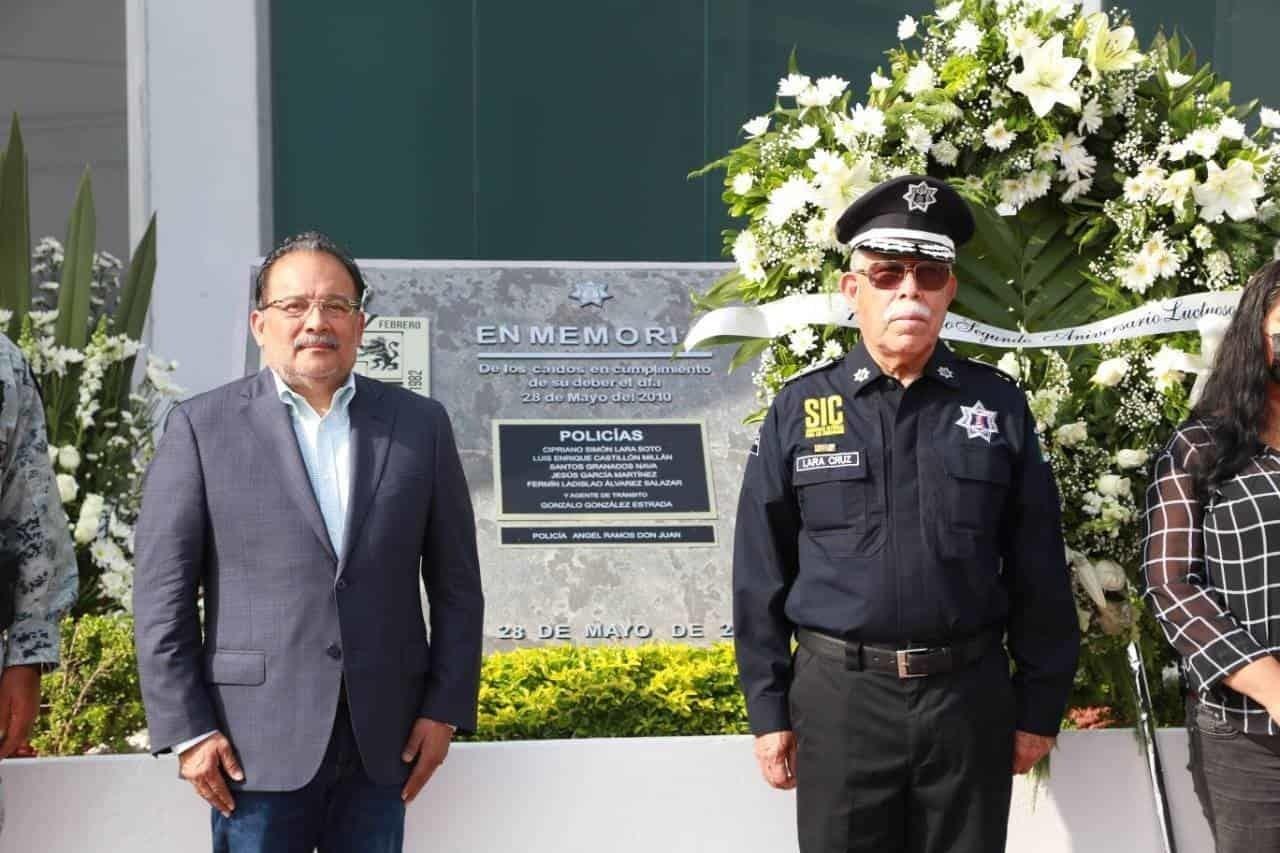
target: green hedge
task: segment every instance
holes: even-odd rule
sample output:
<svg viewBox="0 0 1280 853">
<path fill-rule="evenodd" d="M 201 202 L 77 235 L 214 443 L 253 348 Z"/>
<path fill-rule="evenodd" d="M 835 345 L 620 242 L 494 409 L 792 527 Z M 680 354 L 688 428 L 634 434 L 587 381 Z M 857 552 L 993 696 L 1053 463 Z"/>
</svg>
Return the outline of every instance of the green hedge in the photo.
<svg viewBox="0 0 1280 853">
<path fill-rule="evenodd" d="M 706 647 L 665 643 L 634 646 L 552 646 L 493 653 L 483 663 L 477 732 L 469 739 L 481 741 L 569 738 L 735 734 L 748 732 L 744 701 L 739 690 L 732 644 L 722 643 Z M 71 755 L 94 751 L 127 752 L 138 749 L 127 740 L 146 726 L 140 699 L 131 618 L 118 616 L 86 616 L 63 623 L 63 667 L 43 677 L 43 707 L 32 742 L 39 753 Z M 1181 709 L 1162 701 L 1164 692 L 1177 693 L 1177 688 L 1156 684 L 1158 715 L 1162 724 L 1176 723 Z M 1078 690 L 1071 705 L 1125 707 L 1119 696 L 1086 696 Z M 1115 724 L 1126 725 L 1132 721 L 1105 714 Z M 1067 725 L 1085 723 L 1072 716 Z M 1122 671 L 1116 683 L 1128 683 Z"/>
</svg>

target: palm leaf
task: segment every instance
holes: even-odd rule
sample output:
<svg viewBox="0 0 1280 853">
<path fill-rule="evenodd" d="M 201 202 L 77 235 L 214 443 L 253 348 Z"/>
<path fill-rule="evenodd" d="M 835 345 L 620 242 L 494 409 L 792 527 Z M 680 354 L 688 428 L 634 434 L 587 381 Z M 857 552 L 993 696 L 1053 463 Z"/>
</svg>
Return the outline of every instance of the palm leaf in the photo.
<svg viewBox="0 0 1280 853">
<path fill-rule="evenodd" d="M 58 315 L 55 327 L 55 340 L 58 345 L 83 350 L 89 338 L 88 320 L 91 304 L 92 267 L 96 236 L 96 222 L 89 171 L 87 167 L 80 181 L 68 226 L 58 304 Z"/>
<path fill-rule="evenodd" d="M 18 120 L 16 113 L 12 119 L 8 144 L 0 163 L 0 306 L 14 312 L 6 331 L 11 338 L 16 338 L 30 303 L 30 255 L 31 247 L 29 217 L 27 163 Z"/>
</svg>

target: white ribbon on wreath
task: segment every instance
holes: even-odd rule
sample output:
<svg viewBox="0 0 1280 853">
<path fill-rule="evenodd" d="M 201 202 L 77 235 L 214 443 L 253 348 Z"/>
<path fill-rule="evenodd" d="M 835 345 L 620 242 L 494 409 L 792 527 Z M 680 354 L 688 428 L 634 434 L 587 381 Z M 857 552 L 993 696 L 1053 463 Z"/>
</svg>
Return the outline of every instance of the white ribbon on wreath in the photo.
<svg viewBox="0 0 1280 853">
<path fill-rule="evenodd" d="M 1200 293 L 1154 301 L 1114 316 L 1083 325 L 1039 332 L 1029 332 L 1005 329 L 948 312 L 940 333 L 943 339 L 1008 349 L 1049 348 L 1101 344 L 1141 337 L 1196 330 L 1201 336 L 1201 354 L 1181 353 L 1173 367 L 1181 372 L 1198 375 L 1190 396 L 1193 404 L 1198 398 L 1211 371 L 1213 360 L 1240 295 L 1238 291 Z M 754 306 L 733 306 L 715 310 L 698 319 L 687 335 L 683 346 L 688 351 L 708 341 L 728 342 L 761 339 L 773 339 L 807 325 L 827 325 L 858 328 L 857 318 L 841 294 L 799 294 Z"/>
</svg>

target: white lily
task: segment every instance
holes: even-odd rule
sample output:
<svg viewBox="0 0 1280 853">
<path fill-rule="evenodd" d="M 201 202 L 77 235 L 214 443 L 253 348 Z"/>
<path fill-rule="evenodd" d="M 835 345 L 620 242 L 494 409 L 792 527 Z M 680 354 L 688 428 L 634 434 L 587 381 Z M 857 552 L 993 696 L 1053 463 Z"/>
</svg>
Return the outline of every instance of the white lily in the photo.
<svg viewBox="0 0 1280 853">
<path fill-rule="evenodd" d="M 1010 76 L 1007 87 L 1028 98 L 1036 115 L 1042 118 L 1051 111 L 1054 105 L 1060 103 L 1076 111 L 1081 110 L 1080 94 L 1070 85 L 1083 63 L 1079 58 L 1063 56 L 1063 37 L 1060 33 L 1041 45 L 1024 49 L 1021 54 L 1023 70 Z"/>
<path fill-rule="evenodd" d="M 1256 200 L 1265 194 L 1265 188 L 1258 178 L 1253 164 L 1244 159 L 1236 159 L 1224 170 L 1211 160 L 1208 164 L 1208 176 L 1205 182 L 1197 186 L 1193 190 L 1196 202 L 1201 206 L 1200 217 L 1209 222 L 1221 221 L 1224 214 L 1237 222 L 1252 219 L 1257 215 Z"/>
</svg>

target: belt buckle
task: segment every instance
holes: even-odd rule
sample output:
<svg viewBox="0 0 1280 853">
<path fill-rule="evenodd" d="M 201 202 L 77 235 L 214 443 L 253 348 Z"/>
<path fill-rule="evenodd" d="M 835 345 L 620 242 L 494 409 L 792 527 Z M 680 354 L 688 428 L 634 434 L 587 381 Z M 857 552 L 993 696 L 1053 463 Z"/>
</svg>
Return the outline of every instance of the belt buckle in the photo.
<svg viewBox="0 0 1280 853">
<path fill-rule="evenodd" d="M 928 673 L 912 673 L 910 670 L 910 661 L 908 656 L 914 653 L 930 652 L 928 648 L 912 648 L 908 649 L 895 650 L 895 655 L 897 666 L 897 674 L 900 679 L 904 679 L 925 677 Z"/>
</svg>

